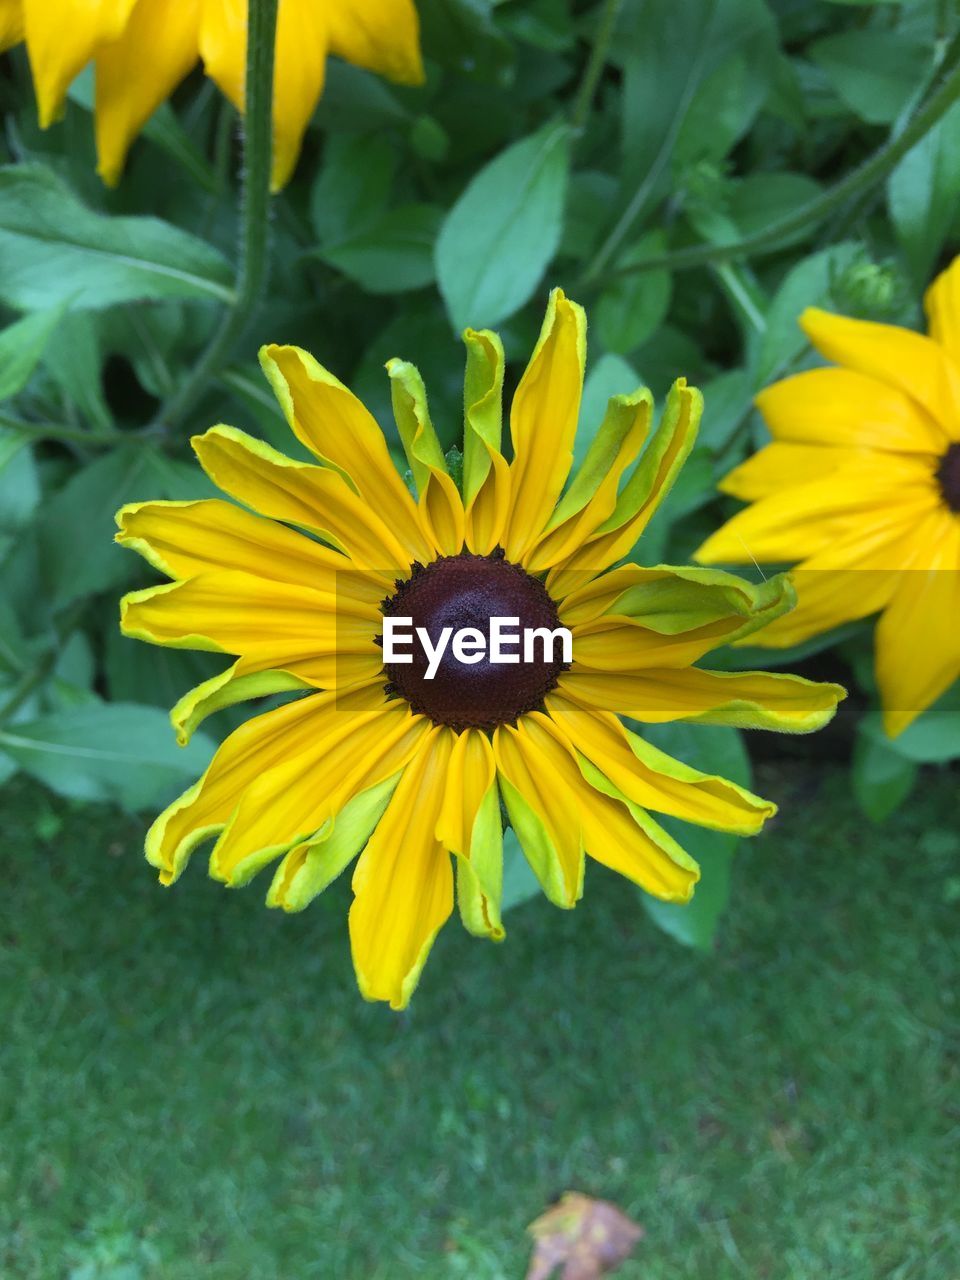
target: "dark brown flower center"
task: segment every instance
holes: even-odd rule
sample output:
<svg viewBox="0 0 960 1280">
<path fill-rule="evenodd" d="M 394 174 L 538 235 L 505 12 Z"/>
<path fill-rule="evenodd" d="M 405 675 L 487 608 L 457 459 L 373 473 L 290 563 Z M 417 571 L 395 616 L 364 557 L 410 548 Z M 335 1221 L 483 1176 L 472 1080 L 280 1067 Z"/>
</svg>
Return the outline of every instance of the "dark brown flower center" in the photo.
<svg viewBox="0 0 960 1280">
<path fill-rule="evenodd" d="M 937 475 L 945 501 L 954 512 L 960 513 L 960 444 L 954 443 L 948 449 L 941 462 Z"/>
<path fill-rule="evenodd" d="M 471 727 L 491 729 L 539 707 L 564 668 L 561 644 L 547 645 L 538 636 L 530 660 L 525 660 L 523 635 L 533 629 L 557 630 L 561 626 L 555 604 L 542 582 L 526 573 L 520 566 L 506 560 L 501 552 L 486 558 L 469 554 L 441 558 L 425 566 L 415 563 L 411 579 L 398 584 L 398 591 L 381 605 L 385 618 L 411 618 L 412 641 L 402 651 L 413 658 L 409 664 L 385 661 L 389 692 L 406 698 L 413 710 L 458 731 Z M 468 663 L 458 659 L 452 638 L 469 627 L 489 639 L 493 618 L 518 619 L 508 632 L 520 635 L 519 643 L 509 645 L 509 652 L 518 656 L 517 662 L 492 662 L 490 643 L 479 659 Z M 430 662 L 426 649 L 416 634 L 416 628 L 424 628 L 435 650 L 445 629 L 451 629 L 432 678 L 427 678 Z"/>
</svg>

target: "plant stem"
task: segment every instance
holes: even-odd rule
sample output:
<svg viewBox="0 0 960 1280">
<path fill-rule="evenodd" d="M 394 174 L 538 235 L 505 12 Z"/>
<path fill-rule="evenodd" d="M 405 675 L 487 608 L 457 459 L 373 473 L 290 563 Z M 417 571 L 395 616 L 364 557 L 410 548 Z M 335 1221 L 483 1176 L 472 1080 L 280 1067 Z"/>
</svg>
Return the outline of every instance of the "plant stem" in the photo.
<svg viewBox="0 0 960 1280">
<path fill-rule="evenodd" d="M 820 196 L 754 234 L 725 244 L 697 244 L 656 257 L 625 265 L 600 275 L 588 268 L 578 283 L 593 286 L 629 275 L 656 270 L 679 271 L 775 251 L 785 237 L 823 221 L 833 210 L 868 191 L 884 178 L 897 164 L 938 122 L 960 97 L 960 66 L 955 66 L 931 93 L 900 134 L 883 145 L 861 165 Z M 945 63 L 957 60 L 954 55 L 945 59 Z"/>
<path fill-rule="evenodd" d="M 597 88 L 606 63 L 608 53 L 623 0 L 607 0 L 600 17 L 591 52 L 571 111 L 571 124 L 575 132 L 579 133 L 585 127 Z"/>
<path fill-rule="evenodd" d="M 56 625 L 54 641 L 41 656 L 33 667 L 25 671 L 5 701 L 0 706 L 0 727 L 6 724 L 36 690 L 44 684 L 53 672 L 64 644 L 74 631 L 82 618 L 87 600 L 74 602 Z"/>
<path fill-rule="evenodd" d="M 167 430 L 179 425 L 232 354 L 242 336 L 265 286 L 269 264 L 270 187 L 273 143 L 273 84 L 278 0 L 249 0 L 245 92 L 243 200 L 240 252 L 234 299 L 225 313 L 221 325 L 189 377 L 158 414 L 157 423 Z"/>
<path fill-rule="evenodd" d="M 32 423 L 22 421 L 0 412 L 0 429 L 14 432 L 33 440 L 50 440 L 83 445 L 106 445 L 130 442 L 144 436 L 145 432 L 130 431 L 126 432 L 112 429 L 97 429 L 89 430 L 58 423 Z"/>
</svg>

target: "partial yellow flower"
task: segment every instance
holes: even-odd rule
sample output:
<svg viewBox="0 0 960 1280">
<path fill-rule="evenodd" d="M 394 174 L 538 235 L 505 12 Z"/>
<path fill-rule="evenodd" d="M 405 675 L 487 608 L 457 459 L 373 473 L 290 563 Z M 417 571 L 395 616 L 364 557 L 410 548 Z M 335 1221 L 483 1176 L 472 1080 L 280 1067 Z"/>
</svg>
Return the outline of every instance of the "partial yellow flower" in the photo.
<svg viewBox="0 0 960 1280">
<path fill-rule="evenodd" d="M 585 362 L 585 317 L 557 290 L 510 412 L 512 462 L 501 452 L 503 349 L 495 333 L 467 331 L 463 476 L 458 484 L 441 449 L 418 372 L 401 360 L 388 363 L 395 413 L 415 493 L 401 480 L 378 424 L 346 387 L 298 347 L 267 346 L 260 358 L 291 429 L 317 461 L 294 461 L 230 426 L 216 426 L 192 442 L 202 465 L 219 488 L 253 511 L 220 500 L 139 503 L 120 511 L 118 541 L 138 551 L 172 582 L 128 595 L 121 606 L 124 633 L 155 643 L 231 654 L 232 666 L 186 695 L 172 712 L 182 742 L 208 713 L 245 699 L 295 691 L 303 695 L 247 722 L 224 741 L 205 776 L 153 823 L 146 854 L 166 885 L 177 880 L 198 844 L 214 838 L 210 875 L 234 887 L 277 862 L 267 904 L 299 912 L 357 856 L 349 933 L 362 994 L 403 1008 L 411 996 L 433 940 L 457 902 L 465 928 L 476 935 L 501 939 L 502 806 L 548 899 L 570 909 L 582 894 L 585 853 L 666 901 L 687 902 L 700 875 L 696 864 L 650 813 L 748 835 L 758 831 L 775 807 L 729 781 L 694 770 L 656 749 L 619 717 L 652 724 L 679 720 L 807 732 L 829 721 L 843 690 L 786 675 L 716 673 L 693 666 L 710 650 L 751 632 L 792 605 L 792 592 L 783 578 L 755 587 L 717 570 L 612 565 L 635 545 L 692 447 L 701 411 L 700 394 L 678 381 L 654 432 L 649 392 L 615 397 L 579 470 L 570 478 Z M 437 644 L 445 627 L 489 633 L 493 617 L 572 634 L 572 661 L 540 647 L 515 663 L 461 659 L 448 647 L 432 679 L 421 647 L 406 664 L 384 646 L 389 622 L 408 617 Z"/>
<path fill-rule="evenodd" d="M 815 348 L 838 367 L 819 368 L 782 380 L 761 393 L 756 401 L 775 440 L 725 478 L 722 490 L 751 503 L 705 542 L 696 556 L 703 564 L 798 563 L 793 575 L 799 598 L 798 608 L 751 639 L 751 644 L 786 648 L 848 622 L 880 613 L 875 640 L 876 673 L 888 736 L 897 736 L 960 677 L 960 262 L 958 258 L 933 284 L 925 297 L 930 335 L 807 309 L 800 322 Z"/>
<path fill-rule="evenodd" d="M 0 53 L 20 42 L 23 38 L 23 23 L 22 0 L 0 0 Z"/>
<path fill-rule="evenodd" d="M 155 109 L 166 99 L 201 57 L 206 71 L 239 110 L 243 109 L 247 9 L 245 0 L 0 0 L 0 50 L 25 38 L 33 75 L 41 127 L 47 127 L 61 115 L 70 82 L 94 58 L 96 67 L 96 131 L 99 173 L 110 186 L 118 182 L 130 145 Z M 273 186 L 276 191 L 289 180 L 299 156 L 303 135 L 322 93 L 327 55 L 333 54 L 401 83 L 423 83 L 418 16 L 413 0 L 279 0 L 275 81 Z"/>
</svg>

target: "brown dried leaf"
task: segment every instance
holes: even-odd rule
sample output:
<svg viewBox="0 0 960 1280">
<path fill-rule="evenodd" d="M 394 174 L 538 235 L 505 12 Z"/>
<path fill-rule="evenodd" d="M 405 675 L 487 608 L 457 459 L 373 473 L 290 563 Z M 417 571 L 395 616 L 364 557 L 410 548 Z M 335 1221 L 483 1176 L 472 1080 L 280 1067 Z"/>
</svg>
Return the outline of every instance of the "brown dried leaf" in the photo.
<svg viewBox="0 0 960 1280">
<path fill-rule="evenodd" d="M 566 1192 L 557 1203 L 527 1228 L 536 1241 L 526 1280 L 549 1280 L 562 1265 L 560 1280 L 596 1280 L 618 1268 L 644 1234 L 643 1228 L 629 1218 L 616 1205 L 576 1192 Z"/>
</svg>

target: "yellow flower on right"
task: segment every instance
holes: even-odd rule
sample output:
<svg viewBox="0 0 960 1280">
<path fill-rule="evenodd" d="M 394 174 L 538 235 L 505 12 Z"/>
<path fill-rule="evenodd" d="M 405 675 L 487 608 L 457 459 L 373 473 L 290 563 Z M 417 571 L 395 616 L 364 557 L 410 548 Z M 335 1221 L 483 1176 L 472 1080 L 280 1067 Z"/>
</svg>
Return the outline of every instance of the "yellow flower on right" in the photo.
<svg viewBox="0 0 960 1280">
<path fill-rule="evenodd" d="M 799 607 L 750 638 L 749 644 L 778 648 L 793 646 L 845 623 L 880 614 L 875 637 L 876 674 L 888 736 L 898 736 L 960 677 L 960 261 L 958 257 L 927 291 L 928 334 L 808 309 L 799 320 L 811 343 L 832 365 L 785 378 L 756 397 L 774 440 L 723 479 L 720 490 L 750 503 L 702 545 L 695 557 L 704 564 L 791 563 Z"/>
</svg>

